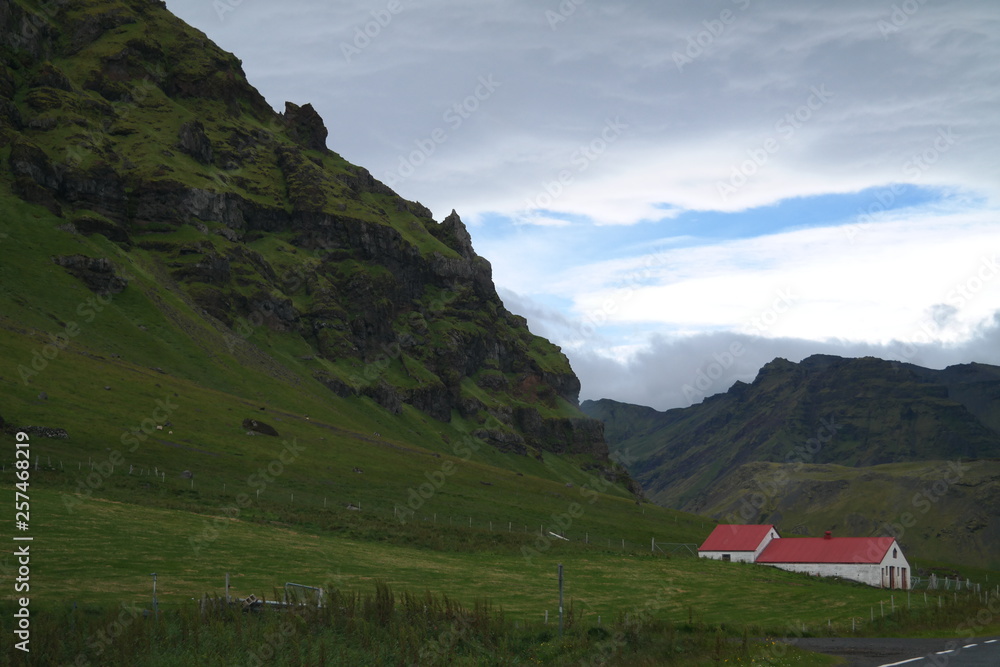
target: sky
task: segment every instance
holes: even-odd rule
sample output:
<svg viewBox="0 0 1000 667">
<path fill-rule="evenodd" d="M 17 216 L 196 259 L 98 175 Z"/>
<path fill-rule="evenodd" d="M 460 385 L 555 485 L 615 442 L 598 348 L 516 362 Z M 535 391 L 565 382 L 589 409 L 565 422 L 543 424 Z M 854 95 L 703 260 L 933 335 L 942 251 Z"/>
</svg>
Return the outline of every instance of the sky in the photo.
<svg viewBox="0 0 1000 667">
<path fill-rule="evenodd" d="M 581 399 L 611 398 L 664 410 L 691 405 L 740 381 L 752 381 L 760 367 L 778 356 L 795 362 L 815 353 L 886 358 L 936 368 L 975 361 L 1000 365 L 1000 4 L 993 0 L 813 1 L 714 0 L 700 2 L 557 0 L 337 0 L 166 0 L 169 9 L 241 59 L 249 80 L 279 112 L 287 101 L 312 104 L 327 123 L 330 148 L 443 219 L 454 208 L 468 226 L 476 252 L 490 261 L 498 291 L 508 309 L 526 317 L 531 330 L 561 346 L 582 382 Z"/>
</svg>

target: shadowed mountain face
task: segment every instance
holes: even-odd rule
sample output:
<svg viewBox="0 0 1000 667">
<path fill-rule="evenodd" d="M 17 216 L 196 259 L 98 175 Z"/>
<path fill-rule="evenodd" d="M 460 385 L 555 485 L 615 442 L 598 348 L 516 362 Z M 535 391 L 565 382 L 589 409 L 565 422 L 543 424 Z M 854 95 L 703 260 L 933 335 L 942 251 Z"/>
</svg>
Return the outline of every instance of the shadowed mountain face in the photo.
<svg viewBox="0 0 1000 667">
<path fill-rule="evenodd" d="M 786 530 L 816 535 L 829 528 L 861 535 L 909 532 L 901 541 L 938 540 L 929 551 L 945 556 L 965 539 L 961 552 L 977 563 L 996 562 L 995 549 L 1000 537 L 986 519 L 1000 510 L 1000 368 L 979 364 L 955 366 L 940 371 L 870 358 L 853 359 L 816 355 L 796 364 L 778 358 L 763 367 L 752 384 L 737 383 L 729 391 L 689 407 L 662 412 L 608 400 L 584 402 L 583 411 L 603 421 L 613 455 L 623 462 L 651 499 L 665 506 L 703 513 L 734 523 L 777 522 Z"/>
<path fill-rule="evenodd" d="M 36 336 L 66 324 L 84 294 L 133 323 L 108 339 L 71 338 L 88 344 L 93 354 L 111 353 L 136 362 L 144 354 L 130 342 L 139 325 L 148 346 L 163 348 L 157 368 L 230 391 L 237 382 L 224 367 L 230 361 L 306 391 L 376 403 L 393 415 L 411 408 L 507 452 L 540 458 L 542 451 L 577 454 L 614 477 L 600 423 L 578 412 L 579 382 L 559 348 L 529 332 L 524 319 L 507 311 L 495 291 L 489 263 L 475 253 L 465 226 L 455 211 L 438 223 L 423 205 L 402 199 L 382 183 L 327 148 L 345 128 L 328 129 L 310 105 L 289 104 L 277 114 L 246 80 L 239 61 L 150 0 L 65 1 L 39 4 L 17 0 L 0 6 L 0 194 L 6 251 L 1 297 L 4 336 Z M 19 363 L 14 381 L 30 385 L 42 364 Z M 163 325 L 146 326 L 154 312 Z"/>
</svg>

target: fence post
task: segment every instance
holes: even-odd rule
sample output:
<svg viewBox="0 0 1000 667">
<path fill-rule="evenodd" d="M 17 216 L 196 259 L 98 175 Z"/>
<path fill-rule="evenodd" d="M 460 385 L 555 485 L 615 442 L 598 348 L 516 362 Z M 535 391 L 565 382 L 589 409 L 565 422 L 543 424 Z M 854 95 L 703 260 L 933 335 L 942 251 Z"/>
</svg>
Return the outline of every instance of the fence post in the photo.
<svg viewBox="0 0 1000 667">
<path fill-rule="evenodd" d="M 150 575 L 152 577 L 153 585 L 153 593 L 152 602 L 154 618 L 155 622 L 158 622 L 158 603 L 156 593 L 157 572 L 156 574 L 155 572 Z"/>
<path fill-rule="evenodd" d="M 558 575 L 559 597 L 559 636 L 561 639 L 563 632 L 563 566 L 560 562 L 558 565 Z"/>
</svg>

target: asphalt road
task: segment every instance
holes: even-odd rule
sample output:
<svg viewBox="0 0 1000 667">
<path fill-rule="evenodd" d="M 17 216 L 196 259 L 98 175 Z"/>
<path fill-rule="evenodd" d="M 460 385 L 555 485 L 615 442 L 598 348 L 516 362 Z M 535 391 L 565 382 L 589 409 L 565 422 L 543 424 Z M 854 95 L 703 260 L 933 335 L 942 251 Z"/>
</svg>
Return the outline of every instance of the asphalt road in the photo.
<svg viewBox="0 0 1000 667">
<path fill-rule="evenodd" d="M 802 638 L 781 640 L 807 650 L 847 658 L 849 667 L 1000 667 L 1000 637 L 969 638 L 958 639 L 832 638 Z"/>
</svg>

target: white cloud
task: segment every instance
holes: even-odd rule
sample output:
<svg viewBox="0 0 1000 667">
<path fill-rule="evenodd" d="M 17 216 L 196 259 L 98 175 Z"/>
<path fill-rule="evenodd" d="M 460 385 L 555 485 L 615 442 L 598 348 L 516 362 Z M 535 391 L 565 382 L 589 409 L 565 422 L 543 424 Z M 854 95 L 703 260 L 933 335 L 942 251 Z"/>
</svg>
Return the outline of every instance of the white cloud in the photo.
<svg viewBox="0 0 1000 667">
<path fill-rule="evenodd" d="M 994 354 L 982 342 L 1000 302 L 1000 278 L 985 282 L 967 298 L 955 290 L 970 289 L 982 261 L 999 252 L 996 228 L 1000 206 L 1000 114 L 1000 6 L 994 0 L 918 3 L 907 13 L 900 3 L 859 0 L 771 3 L 719 0 L 698 3 L 586 2 L 554 24 L 546 14 L 560 4 L 513 0 L 469 4 L 450 0 L 399 0 L 403 9 L 349 59 L 342 50 L 387 2 L 292 0 L 281 5 L 241 2 L 220 19 L 205 0 L 168 0 L 168 6 L 242 58 L 250 80 L 279 110 L 285 101 L 312 102 L 327 121 L 330 147 L 385 180 L 398 171 L 400 160 L 437 127 L 447 128 L 447 140 L 394 188 L 442 216 L 455 207 L 469 224 L 475 247 L 494 265 L 494 277 L 514 311 L 525 312 L 532 327 L 571 348 L 585 386 L 617 386 L 607 373 L 638 370 L 686 376 L 698 354 L 767 314 L 781 290 L 792 289 L 796 302 L 753 341 L 767 354 L 747 355 L 747 368 L 769 354 L 795 357 L 822 350 L 891 352 L 890 342 L 929 334 L 935 342 L 920 353 L 929 360 L 959 359 L 962 354 Z M 776 233 L 756 216 L 759 208 L 797 198 L 861 192 L 908 183 L 941 193 L 944 205 L 905 209 L 863 226 L 850 219 Z M 743 228 L 719 238 L 675 225 L 685 211 L 747 212 Z M 455 128 L 446 124 L 444 113 L 473 92 L 480 77 L 492 75 L 502 84 Z M 671 391 L 652 382 L 622 381 L 638 403 L 637 387 L 664 397 Z M 605 323 L 587 336 L 578 335 L 582 323 Z M 615 119 L 625 126 L 612 139 L 606 128 Z"/>
</svg>

